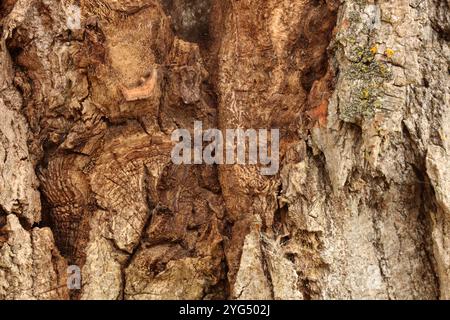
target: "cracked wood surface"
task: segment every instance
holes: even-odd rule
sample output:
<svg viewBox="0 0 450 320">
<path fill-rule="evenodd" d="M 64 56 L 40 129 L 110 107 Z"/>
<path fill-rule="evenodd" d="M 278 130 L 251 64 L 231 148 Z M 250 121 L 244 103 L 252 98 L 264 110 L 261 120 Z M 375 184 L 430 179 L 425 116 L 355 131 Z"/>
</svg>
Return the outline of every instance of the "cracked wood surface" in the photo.
<svg viewBox="0 0 450 320">
<path fill-rule="evenodd" d="M 450 162 L 449 1 L 293 0 L 134 0 L 10 0 L 0 3 L 0 299 L 450 299 L 450 198 L 449 166 Z M 172 131 L 180 127 L 192 131 L 196 119 L 206 128 L 280 128 L 280 173 L 270 177 L 260 175 L 258 166 L 176 166 L 170 161 Z M 84 280 L 81 290 L 68 290 L 66 267 L 72 264 L 80 266 Z M 75 3 L 81 7 L 81 29 L 68 30 L 64 7 Z"/>
<path fill-rule="evenodd" d="M 143 78 L 141 80 L 141 85 L 135 88 L 126 88 L 122 87 L 121 89 L 126 101 L 133 101 L 150 98 L 153 94 L 155 87 L 157 84 L 158 74 L 156 69 L 153 69 L 151 75 L 147 79 Z"/>
</svg>

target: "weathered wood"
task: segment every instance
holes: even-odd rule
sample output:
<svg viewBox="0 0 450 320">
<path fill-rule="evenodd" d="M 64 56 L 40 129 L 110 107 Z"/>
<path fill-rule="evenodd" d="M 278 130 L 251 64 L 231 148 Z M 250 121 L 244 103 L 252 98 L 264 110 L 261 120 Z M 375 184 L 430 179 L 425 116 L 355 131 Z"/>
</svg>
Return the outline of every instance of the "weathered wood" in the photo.
<svg viewBox="0 0 450 320">
<path fill-rule="evenodd" d="M 450 177 L 450 89 L 448 76 L 450 27 L 449 1 L 273 0 L 211 0 L 71 1 L 13 0 L 0 3 L 1 36 L 0 41 L 0 299 L 414 299 L 450 299 Z M 280 129 L 280 172 L 275 176 L 262 176 L 258 166 L 232 165 L 176 165 L 171 162 L 171 134 L 176 128 L 193 131 L 194 121 L 202 121 L 204 129 Z M 79 266 L 83 277 L 82 290 L 68 290 L 66 267 L 71 264 Z M 80 25 L 68 24 L 68 5 L 80 5 Z"/>
</svg>

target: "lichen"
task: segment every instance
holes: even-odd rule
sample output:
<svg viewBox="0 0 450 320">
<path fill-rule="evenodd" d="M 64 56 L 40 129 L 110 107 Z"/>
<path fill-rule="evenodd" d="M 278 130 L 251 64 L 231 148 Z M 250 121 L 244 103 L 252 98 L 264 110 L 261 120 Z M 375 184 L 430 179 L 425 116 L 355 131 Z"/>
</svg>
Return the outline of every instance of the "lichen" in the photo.
<svg viewBox="0 0 450 320">
<path fill-rule="evenodd" d="M 376 59 L 376 55 L 378 50 L 375 44 L 366 48 L 356 47 L 353 54 L 358 58 L 357 62 L 353 62 L 344 74 L 345 78 L 352 83 L 351 94 L 350 100 L 348 104 L 341 105 L 341 119 L 348 122 L 354 122 L 359 119 L 364 118 L 370 118 L 382 107 L 381 99 L 383 95 L 382 85 L 385 81 L 390 79 L 392 75 L 388 65 L 385 63 Z"/>
</svg>

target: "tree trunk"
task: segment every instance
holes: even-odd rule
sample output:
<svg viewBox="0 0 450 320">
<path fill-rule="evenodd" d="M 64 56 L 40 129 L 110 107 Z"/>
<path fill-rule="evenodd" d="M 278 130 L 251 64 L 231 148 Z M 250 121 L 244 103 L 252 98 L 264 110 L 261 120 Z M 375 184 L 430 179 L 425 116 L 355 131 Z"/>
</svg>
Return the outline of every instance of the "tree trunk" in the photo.
<svg viewBox="0 0 450 320">
<path fill-rule="evenodd" d="M 0 10 L 0 299 L 450 299 L 450 0 L 140 0 L 2 0 Z M 258 165 L 176 165 L 172 159 L 174 129 L 194 130 L 194 121 L 201 121 L 204 129 L 280 129 L 279 173 L 265 176 Z M 78 266 L 82 276 L 80 289 L 68 286 L 72 276 L 69 266 Z"/>
</svg>

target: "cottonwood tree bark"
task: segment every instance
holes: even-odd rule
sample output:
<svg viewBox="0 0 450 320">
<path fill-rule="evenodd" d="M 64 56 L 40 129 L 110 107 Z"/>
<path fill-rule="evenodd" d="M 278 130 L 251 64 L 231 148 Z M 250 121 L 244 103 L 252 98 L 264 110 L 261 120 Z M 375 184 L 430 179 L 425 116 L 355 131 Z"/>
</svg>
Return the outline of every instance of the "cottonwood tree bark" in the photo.
<svg viewBox="0 0 450 320">
<path fill-rule="evenodd" d="M 4 0 L 0 5 L 0 299 L 450 299 L 450 19 L 449 0 L 139 0 Z M 174 165 L 171 160 L 171 133 L 178 128 L 193 130 L 194 121 L 202 121 L 204 128 L 280 129 L 280 172 L 274 176 L 262 176 L 258 166 L 232 165 Z M 78 265 L 82 275 L 82 289 L 70 291 L 66 284 L 68 265 Z M 80 8 L 80 26 L 74 18 L 74 9 Z"/>
</svg>

